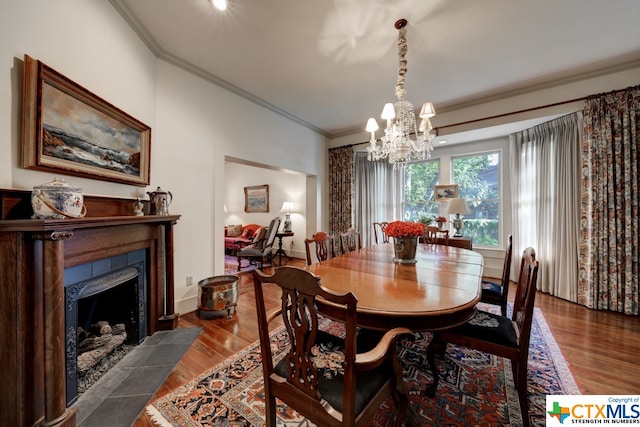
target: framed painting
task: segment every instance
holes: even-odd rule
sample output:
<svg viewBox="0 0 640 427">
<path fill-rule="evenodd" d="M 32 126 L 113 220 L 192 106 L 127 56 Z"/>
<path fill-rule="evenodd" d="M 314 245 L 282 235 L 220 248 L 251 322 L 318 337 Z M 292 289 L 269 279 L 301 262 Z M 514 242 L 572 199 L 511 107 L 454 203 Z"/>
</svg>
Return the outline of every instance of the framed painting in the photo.
<svg viewBox="0 0 640 427">
<path fill-rule="evenodd" d="M 269 185 L 260 185 L 256 186 L 244 187 L 245 199 L 245 212 L 251 213 L 256 212 L 269 212 Z"/>
<path fill-rule="evenodd" d="M 146 125 L 39 61 L 25 55 L 24 71 L 22 125 L 23 129 L 22 146 L 22 165 L 26 168 L 143 186 L 150 185 L 150 127 Z"/>
<path fill-rule="evenodd" d="M 436 202 L 443 202 L 453 198 L 458 198 L 458 184 L 449 184 L 445 185 L 435 185 L 434 192 Z"/>
</svg>

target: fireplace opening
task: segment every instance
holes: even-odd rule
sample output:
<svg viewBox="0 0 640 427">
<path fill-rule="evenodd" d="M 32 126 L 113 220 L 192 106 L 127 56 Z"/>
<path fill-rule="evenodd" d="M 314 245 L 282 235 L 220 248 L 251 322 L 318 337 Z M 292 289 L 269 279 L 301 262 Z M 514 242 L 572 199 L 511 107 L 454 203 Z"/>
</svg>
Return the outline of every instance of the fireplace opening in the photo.
<svg viewBox="0 0 640 427">
<path fill-rule="evenodd" d="M 96 294 L 85 296 L 78 300 L 77 345 L 77 361 L 78 395 L 87 390 L 104 372 L 128 352 L 134 345 L 138 344 L 138 330 L 139 326 L 137 300 L 137 276 L 129 280 Z M 130 274 L 138 276 L 133 268 Z"/>
<path fill-rule="evenodd" d="M 84 279 L 65 286 L 67 308 L 65 317 L 66 329 L 66 384 L 67 406 L 73 404 L 81 393 L 87 390 L 132 349 L 144 340 L 147 331 L 146 323 L 145 272 L 144 252 L 137 254 L 103 260 L 77 267 L 76 271 L 70 271 L 68 276 L 83 276 Z"/>
</svg>

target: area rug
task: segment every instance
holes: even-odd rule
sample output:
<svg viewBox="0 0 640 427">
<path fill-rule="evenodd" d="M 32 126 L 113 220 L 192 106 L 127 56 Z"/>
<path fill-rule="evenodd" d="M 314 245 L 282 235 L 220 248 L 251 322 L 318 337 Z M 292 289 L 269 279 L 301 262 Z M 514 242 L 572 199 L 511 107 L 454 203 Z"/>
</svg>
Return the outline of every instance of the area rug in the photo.
<svg viewBox="0 0 640 427">
<path fill-rule="evenodd" d="M 241 259 L 241 266 L 239 271 L 238 269 L 238 258 L 235 256 L 225 255 L 225 274 L 233 274 L 235 275 L 245 273 L 252 271 L 256 269 L 256 265 L 250 264 L 248 259 Z"/>
<path fill-rule="evenodd" d="M 416 341 L 403 340 L 399 352 L 404 368 L 404 375 L 409 389 L 411 405 L 418 417 L 421 425 L 450 426 L 514 426 L 523 425 L 509 361 L 495 356 L 450 345 L 443 360 L 438 360 L 440 383 L 435 398 L 424 397 L 420 391 L 433 380 L 429 370 L 424 368 L 426 348 L 431 338 L 430 333 L 416 334 Z M 256 342 L 231 358 L 226 360 L 175 391 L 147 406 L 146 411 L 157 426 L 181 426 L 186 427 L 227 425 L 238 426 L 259 426 L 264 424 L 264 409 L 263 386 L 259 344 Z M 545 394 L 581 394 L 541 312 L 536 308 L 532 330 L 529 364 L 529 377 L 528 388 L 531 424 L 535 426 L 545 426 Z M 311 425 L 282 403 L 278 402 L 279 426 L 306 426 Z M 396 413 L 393 404 L 390 399 L 378 410 L 369 426 L 390 426 Z M 282 357 L 288 345 L 284 330 L 280 328 L 272 334 L 273 348 L 278 348 L 277 355 Z"/>
</svg>

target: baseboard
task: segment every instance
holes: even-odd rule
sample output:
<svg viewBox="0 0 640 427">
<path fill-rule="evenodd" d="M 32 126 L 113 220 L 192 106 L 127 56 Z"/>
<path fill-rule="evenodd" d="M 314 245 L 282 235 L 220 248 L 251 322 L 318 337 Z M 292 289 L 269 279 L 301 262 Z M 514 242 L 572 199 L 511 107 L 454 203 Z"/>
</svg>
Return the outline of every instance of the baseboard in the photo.
<svg viewBox="0 0 640 427">
<path fill-rule="evenodd" d="M 198 296 L 196 295 L 190 297 L 175 301 L 174 305 L 175 309 L 175 312 L 180 313 L 186 313 L 195 311 L 197 308 L 198 300 Z"/>
</svg>

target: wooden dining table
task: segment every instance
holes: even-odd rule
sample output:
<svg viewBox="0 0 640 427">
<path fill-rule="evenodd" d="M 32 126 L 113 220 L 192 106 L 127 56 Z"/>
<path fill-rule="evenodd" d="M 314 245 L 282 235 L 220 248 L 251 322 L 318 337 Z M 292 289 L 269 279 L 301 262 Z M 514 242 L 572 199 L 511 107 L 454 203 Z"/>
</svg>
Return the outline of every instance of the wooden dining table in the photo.
<svg viewBox="0 0 640 427">
<path fill-rule="evenodd" d="M 483 270 L 483 257 L 478 253 L 466 249 L 434 244 L 418 244 L 416 264 L 401 264 L 394 262 L 393 242 L 370 246 L 305 267 L 309 271 L 320 276 L 322 285 L 338 293 L 353 292 L 358 300 L 357 307 L 358 325 L 368 329 L 385 330 L 401 326 L 416 331 L 432 331 L 450 328 L 467 322 L 476 313 L 476 305 L 480 299 Z"/>
</svg>

